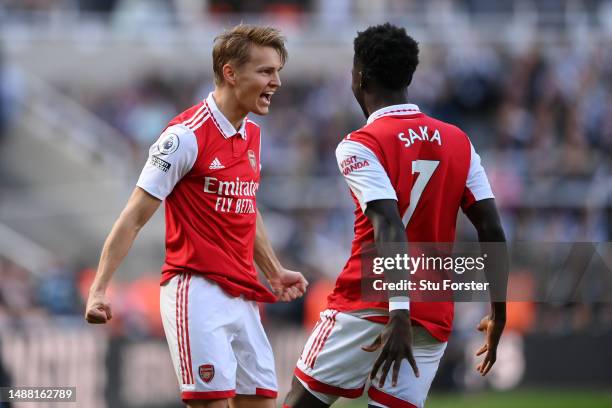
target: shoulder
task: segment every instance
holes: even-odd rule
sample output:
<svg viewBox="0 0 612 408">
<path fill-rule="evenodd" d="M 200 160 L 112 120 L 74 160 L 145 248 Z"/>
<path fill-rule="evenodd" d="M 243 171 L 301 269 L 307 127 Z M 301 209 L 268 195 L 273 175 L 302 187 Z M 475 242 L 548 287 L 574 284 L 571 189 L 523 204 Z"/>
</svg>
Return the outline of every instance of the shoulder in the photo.
<svg viewBox="0 0 612 408">
<path fill-rule="evenodd" d="M 364 144 L 374 151 L 383 150 L 385 146 L 389 147 L 389 142 L 395 139 L 397 126 L 397 120 L 392 117 L 382 117 L 364 126 L 358 130 L 350 134 L 347 138 L 354 141 Z"/>
<path fill-rule="evenodd" d="M 354 138 L 349 138 L 350 134 L 342 140 L 337 146 L 335 151 L 336 157 L 339 162 L 345 161 L 347 158 L 354 157 L 358 157 L 377 160 L 377 156 L 371 145 L 363 140 L 364 139 L 358 137 Z"/>
<path fill-rule="evenodd" d="M 339 144 L 336 151 L 337 156 L 341 152 L 347 151 L 354 152 L 358 150 L 363 153 L 367 152 L 370 155 L 380 158 L 384 156 L 382 147 L 380 137 L 377 137 L 375 132 L 372 132 L 372 126 L 368 125 L 361 128 L 348 134 Z"/>
<path fill-rule="evenodd" d="M 163 131 L 162 136 L 167 135 L 174 135 L 180 138 L 195 138 L 195 131 L 191 128 L 181 123 L 177 124 L 171 124 Z"/>
<path fill-rule="evenodd" d="M 260 126 L 249 118 L 248 117 L 244 120 L 246 120 L 247 127 L 248 126 L 255 128 L 260 129 Z"/>
<path fill-rule="evenodd" d="M 245 124 L 247 132 L 246 133 L 259 135 L 261 133 L 261 129 L 259 125 L 251 120 L 247 117 L 245 120 Z"/>
<path fill-rule="evenodd" d="M 469 136 L 460 128 L 456 125 L 434 118 L 430 116 L 424 115 L 424 120 L 428 126 L 435 128 L 448 135 L 468 142 L 470 141 Z"/>
<path fill-rule="evenodd" d="M 204 122 L 210 117 L 210 113 L 207 106 L 204 101 L 200 101 L 200 102 L 192 106 L 176 116 L 170 121 L 168 127 L 179 125 L 181 125 L 194 131 L 201 127 Z"/>
<path fill-rule="evenodd" d="M 175 124 L 167 127 L 162 133 L 156 143 L 152 146 L 157 154 L 164 155 L 173 155 L 175 152 L 182 153 L 193 150 L 197 151 L 198 149 L 197 139 L 193 130 L 182 124 Z"/>
<path fill-rule="evenodd" d="M 357 143 L 366 144 L 366 145 L 372 143 L 376 142 L 375 134 L 370 126 L 371 125 L 367 125 L 362 128 L 352 132 L 346 135 L 342 140 L 340 144 L 345 141 L 349 141 Z"/>
</svg>

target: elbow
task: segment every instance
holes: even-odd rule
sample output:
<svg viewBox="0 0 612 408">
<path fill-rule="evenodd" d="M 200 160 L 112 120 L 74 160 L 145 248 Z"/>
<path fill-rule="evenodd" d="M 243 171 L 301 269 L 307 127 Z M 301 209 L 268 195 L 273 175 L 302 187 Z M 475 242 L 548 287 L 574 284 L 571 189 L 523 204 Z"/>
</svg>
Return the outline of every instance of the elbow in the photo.
<svg viewBox="0 0 612 408">
<path fill-rule="evenodd" d="M 402 222 L 400 221 L 401 222 L 396 222 L 391 225 L 392 234 L 395 238 L 394 239 L 395 242 L 404 242 L 407 240 L 406 235 L 406 230 Z"/>
<path fill-rule="evenodd" d="M 379 244 L 383 243 L 396 242 L 406 242 L 406 234 L 405 229 L 401 220 L 393 220 L 384 218 L 379 221 L 374 227 L 375 233 L 375 241 Z"/>
<path fill-rule="evenodd" d="M 479 241 L 484 242 L 506 242 L 505 234 L 500 222 L 488 222 L 477 226 L 477 230 Z"/>
<path fill-rule="evenodd" d="M 140 217 L 136 217 L 128 224 L 131 230 L 136 234 L 138 234 L 143 227 L 145 226 L 149 219 L 142 216 Z"/>
<path fill-rule="evenodd" d="M 406 242 L 406 230 L 399 213 L 396 201 L 392 200 L 376 200 L 369 203 L 367 208 L 365 214 L 373 226 L 375 242 L 378 244 L 388 242 Z"/>
<path fill-rule="evenodd" d="M 137 216 L 137 214 L 133 214 L 129 212 L 123 212 L 116 223 L 116 227 L 123 233 L 127 233 L 138 234 L 141 229 L 143 228 L 146 223 L 146 218 Z"/>
</svg>

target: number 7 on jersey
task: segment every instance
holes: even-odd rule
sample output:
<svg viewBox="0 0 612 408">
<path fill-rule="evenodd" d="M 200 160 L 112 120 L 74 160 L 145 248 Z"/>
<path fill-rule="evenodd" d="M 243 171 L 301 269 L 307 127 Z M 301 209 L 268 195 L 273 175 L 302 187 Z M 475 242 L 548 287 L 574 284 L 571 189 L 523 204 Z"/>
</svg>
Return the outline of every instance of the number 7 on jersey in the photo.
<svg viewBox="0 0 612 408">
<path fill-rule="evenodd" d="M 412 162 L 412 174 L 419 173 L 419 175 L 416 180 L 411 191 L 410 198 L 410 204 L 402 219 L 404 226 L 407 227 L 425 188 L 439 164 L 439 161 L 425 160 L 417 160 Z"/>
</svg>

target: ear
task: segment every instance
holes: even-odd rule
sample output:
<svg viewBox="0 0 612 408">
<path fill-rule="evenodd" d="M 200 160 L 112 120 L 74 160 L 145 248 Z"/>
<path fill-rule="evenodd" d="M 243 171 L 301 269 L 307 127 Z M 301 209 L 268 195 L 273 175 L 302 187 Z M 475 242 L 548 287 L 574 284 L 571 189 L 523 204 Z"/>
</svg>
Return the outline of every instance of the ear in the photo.
<svg viewBox="0 0 612 408">
<path fill-rule="evenodd" d="M 358 78 L 359 88 L 365 91 L 367 83 L 367 78 L 365 74 L 360 70 L 357 75 L 358 75 Z"/>
<path fill-rule="evenodd" d="M 222 69 L 223 77 L 225 82 L 233 86 L 235 86 L 236 82 L 236 72 L 234 68 L 231 64 L 227 63 L 222 67 Z"/>
</svg>

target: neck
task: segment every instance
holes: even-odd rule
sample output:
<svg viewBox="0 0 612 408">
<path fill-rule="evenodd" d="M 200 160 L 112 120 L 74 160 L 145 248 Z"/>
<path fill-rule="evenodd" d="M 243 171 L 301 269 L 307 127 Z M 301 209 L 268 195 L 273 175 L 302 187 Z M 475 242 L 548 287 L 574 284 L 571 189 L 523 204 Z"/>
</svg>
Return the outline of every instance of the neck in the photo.
<svg viewBox="0 0 612 408">
<path fill-rule="evenodd" d="M 213 97 L 218 108 L 234 127 L 237 131 L 239 129 L 248 113 L 244 108 L 240 106 L 239 102 L 230 88 L 226 86 L 219 87 L 216 87 L 213 93 Z"/>
<path fill-rule="evenodd" d="M 400 104 L 404 104 L 408 103 L 407 92 L 405 91 L 400 91 L 396 92 L 385 93 L 384 95 L 376 94 L 378 93 L 365 94 L 364 98 L 364 102 L 366 110 L 367 110 L 368 116 L 380 109 L 388 106 Z"/>
</svg>

